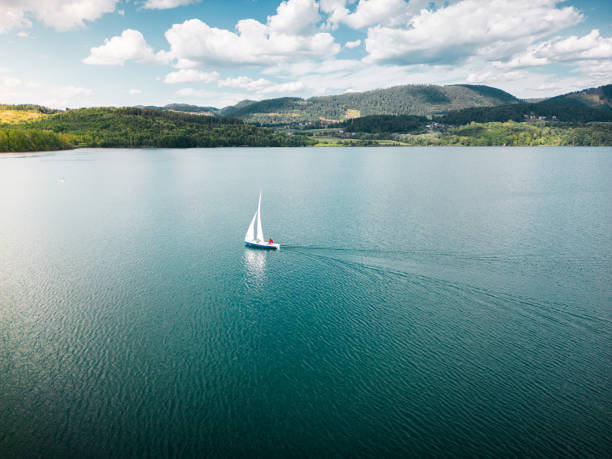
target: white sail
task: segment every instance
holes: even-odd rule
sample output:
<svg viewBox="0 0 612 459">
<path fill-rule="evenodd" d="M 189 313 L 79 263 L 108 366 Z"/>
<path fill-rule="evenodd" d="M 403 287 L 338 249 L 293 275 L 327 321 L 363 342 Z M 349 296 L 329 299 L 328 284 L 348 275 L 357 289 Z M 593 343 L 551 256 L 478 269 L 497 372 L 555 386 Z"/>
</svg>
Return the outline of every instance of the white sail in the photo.
<svg viewBox="0 0 612 459">
<path fill-rule="evenodd" d="M 258 216 L 258 212 L 256 212 L 253 217 L 248 228 L 247 232 L 245 236 L 245 241 L 253 241 L 254 239 L 254 232 L 255 234 L 254 228 L 256 217 Z"/>
<path fill-rule="evenodd" d="M 260 193 L 258 207 L 256 215 L 257 215 L 257 227 L 256 240 L 261 241 L 265 241 L 264 237 L 263 232 L 261 221 L 261 214 L 260 210 L 261 204 L 261 191 Z"/>
</svg>

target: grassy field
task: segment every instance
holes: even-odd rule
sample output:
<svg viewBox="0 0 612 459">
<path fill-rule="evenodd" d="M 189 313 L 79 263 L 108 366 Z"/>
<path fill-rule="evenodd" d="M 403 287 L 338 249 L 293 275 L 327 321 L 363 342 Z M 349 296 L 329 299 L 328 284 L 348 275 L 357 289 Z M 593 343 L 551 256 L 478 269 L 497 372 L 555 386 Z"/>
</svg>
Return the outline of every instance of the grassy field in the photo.
<svg viewBox="0 0 612 459">
<path fill-rule="evenodd" d="M 49 115 L 35 111 L 11 110 L 6 110 L 0 109 L 0 124 L 17 124 L 25 122 L 38 120 L 42 118 L 45 118 Z"/>
</svg>

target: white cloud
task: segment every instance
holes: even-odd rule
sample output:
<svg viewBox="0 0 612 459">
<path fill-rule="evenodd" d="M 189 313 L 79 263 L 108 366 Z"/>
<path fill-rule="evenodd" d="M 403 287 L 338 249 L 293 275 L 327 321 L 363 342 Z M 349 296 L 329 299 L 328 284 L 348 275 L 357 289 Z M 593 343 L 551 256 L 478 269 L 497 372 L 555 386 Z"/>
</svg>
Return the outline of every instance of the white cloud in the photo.
<svg viewBox="0 0 612 459">
<path fill-rule="evenodd" d="M 130 89 L 129 92 L 130 95 L 135 95 L 142 94 L 142 90 L 138 89 Z"/>
<path fill-rule="evenodd" d="M 313 0 L 289 0 L 280 4 L 275 15 L 268 17 L 266 25 L 251 18 L 240 20 L 236 25 L 235 32 L 229 30 L 212 27 L 198 19 L 192 19 L 172 26 L 165 35 L 170 45 L 170 50 L 160 54 L 168 58 L 193 62 L 202 62 L 222 64 L 245 64 L 268 65 L 278 62 L 317 57 L 321 58 L 331 56 L 339 52 L 340 48 L 330 33 L 318 32 L 313 28 L 320 19 L 317 8 L 317 3 Z"/>
<path fill-rule="evenodd" d="M 224 87 L 241 89 L 249 91 L 253 93 L 258 97 L 268 94 L 276 93 L 281 94 L 294 93 L 305 88 L 305 85 L 300 81 L 296 81 L 281 83 L 274 83 L 268 80 L 262 78 L 258 79 L 253 79 L 243 76 L 232 78 L 227 78 L 218 82 L 218 87 Z"/>
<path fill-rule="evenodd" d="M 505 71 L 500 71 L 496 69 L 487 70 L 481 69 L 477 72 L 469 73 L 466 79 L 466 82 L 472 84 L 487 84 L 489 85 L 501 82 L 512 81 L 523 79 L 527 76 L 527 72 L 521 71 L 513 71 L 509 72 Z"/>
<path fill-rule="evenodd" d="M 125 29 L 120 36 L 115 36 L 110 39 L 106 39 L 103 45 L 91 48 L 89 56 L 82 61 L 86 64 L 93 65 L 122 65 L 129 60 L 136 60 L 140 62 L 155 62 L 155 56 L 152 50 L 146 42 L 143 36 L 139 31 L 131 29 Z"/>
<path fill-rule="evenodd" d="M 293 63 L 281 63 L 266 69 L 261 73 L 275 75 L 281 75 L 285 77 L 299 77 L 310 74 L 323 75 L 334 73 L 347 74 L 364 68 L 363 64 L 358 60 L 344 59 L 331 59 L 320 62 L 310 61 L 305 61 Z"/>
<path fill-rule="evenodd" d="M 27 38 L 29 37 L 29 33 L 25 31 L 21 31 L 17 33 L 17 36 L 21 38 Z"/>
<path fill-rule="evenodd" d="M 84 26 L 86 21 L 93 21 L 99 18 L 104 14 L 113 12 L 119 0 L 0 0 L 0 33 L 16 28 L 31 27 L 31 18 L 41 21 L 47 26 L 62 31 Z"/>
<path fill-rule="evenodd" d="M 563 62 L 594 59 L 594 60 L 605 59 L 612 59 L 612 37 L 608 38 L 602 37 L 596 28 L 588 34 L 582 37 L 572 36 L 565 38 L 558 38 L 542 42 L 529 47 L 525 52 L 515 56 L 508 62 L 497 62 L 496 65 L 501 68 L 507 68 L 524 67 L 545 65 L 554 62 Z"/>
<path fill-rule="evenodd" d="M 284 83 L 274 84 L 264 88 L 259 92 L 262 94 L 270 94 L 274 93 L 281 94 L 294 93 L 305 89 L 305 84 L 301 81 L 293 81 Z"/>
<path fill-rule="evenodd" d="M 2 14 L 0 14 L 0 33 L 5 33 L 13 29 L 29 27 L 32 25 L 30 20 L 26 18 L 26 14 L 27 10 L 20 6 L 15 6 L 12 2 L 8 4 L 6 0 L 0 0 L 0 9 L 2 10 Z"/>
<path fill-rule="evenodd" d="M 348 5 L 355 3 L 355 0 L 320 0 L 320 7 L 322 11 L 328 14 L 327 22 L 332 28 L 336 28 L 340 24 L 344 24 L 352 28 L 357 29 L 375 25 L 381 25 L 393 27 L 406 24 L 411 16 L 423 9 L 436 8 L 438 4 L 444 5 L 448 5 L 456 2 L 457 0 L 444 1 L 438 0 L 434 1 L 428 0 L 360 0 L 352 12 Z"/>
<path fill-rule="evenodd" d="M 332 23 L 343 23 L 352 28 L 361 28 L 375 24 L 396 25 L 406 17 L 409 11 L 408 3 L 403 0 L 360 0 L 354 12 L 351 13 L 346 7 L 346 2 L 330 1 L 322 1 L 322 8 L 331 13 L 329 20 Z"/>
<path fill-rule="evenodd" d="M 143 8 L 148 9 L 159 9 L 157 10 L 165 9 L 169 9 L 177 7 L 186 5 L 200 1 L 201 0 L 147 0 L 143 6 Z"/>
<path fill-rule="evenodd" d="M 588 76 L 597 81 L 597 85 L 610 84 L 610 77 L 612 74 L 612 60 L 598 61 L 589 60 L 587 61 L 578 61 L 576 70 Z"/>
<path fill-rule="evenodd" d="M 479 55 L 485 58 L 498 58 L 547 35 L 580 22 L 584 17 L 573 7 L 556 8 L 560 0 L 515 0 L 511 2 L 503 0 L 493 0 L 485 2 L 478 0 L 464 0 L 458 3 L 434 11 L 422 10 L 410 19 L 407 28 L 393 28 L 385 26 L 376 26 L 369 29 L 366 41 L 367 58 L 365 62 L 396 62 L 405 64 L 416 63 L 439 62 L 450 63 L 460 61 L 472 55 Z"/>
<path fill-rule="evenodd" d="M 277 9 L 276 15 L 268 16 L 267 21 L 270 30 L 276 33 L 291 35 L 298 35 L 310 32 L 315 25 L 320 21 L 319 6 L 317 2 L 313 0 L 288 0 L 281 2 Z"/>
<path fill-rule="evenodd" d="M 270 81 L 266 80 L 262 78 L 255 80 L 245 76 L 240 76 L 233 78 L 227 78 L 218 82 L 218 87 L 224 87 L 245 89 L 251 91 L 259 91 L 266 87 L 270 85 Z"/>
<path fill-rule="evenodd" d="M 176 68 L 181 69 L 185 69 L 197 67 L 199 64 L 198 62 L 193 60 L 187 59 L 177 59 L 173 65 Z"/>
<path fill-rule="evenodd" d="M 361 45 L 361 40 L 359 39 L 353 41 L 349 41 L 345 43 L 345 47 L 350 49 L 355 48 Z"/>
<path fill-rule="evenodd" d="M 177 83 L 198 82 L 208 83 L 219 79 L 219 74 L 216 72 L 203 72 L 198 70 L 192 69 L 181 69 L 181 70 L 167 74 L 164 79 L 165 83 L 173 84 Z"/>
</svg>

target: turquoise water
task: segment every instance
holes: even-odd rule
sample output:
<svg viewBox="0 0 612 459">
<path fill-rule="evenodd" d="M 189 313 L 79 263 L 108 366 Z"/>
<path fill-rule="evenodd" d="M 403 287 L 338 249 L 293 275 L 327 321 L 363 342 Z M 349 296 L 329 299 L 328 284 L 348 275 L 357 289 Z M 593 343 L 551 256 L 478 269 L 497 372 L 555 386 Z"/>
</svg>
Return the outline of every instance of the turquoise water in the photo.
<svg viewBox="0 0 612 459">
<path fill-rule="evenodd" d="M 257 456 L 396 456 L 410 454 L 478 456 L 606 456 L 612 445 L 612 148 L 443 148 L 245 149 L 196 150 L 80 150 L 54 153 L 0 156 L 0 457 Z M 262 188 L 264 234 L 283 245 L 277 253 L 244 248 L 242 241 Z"/>
</svg>

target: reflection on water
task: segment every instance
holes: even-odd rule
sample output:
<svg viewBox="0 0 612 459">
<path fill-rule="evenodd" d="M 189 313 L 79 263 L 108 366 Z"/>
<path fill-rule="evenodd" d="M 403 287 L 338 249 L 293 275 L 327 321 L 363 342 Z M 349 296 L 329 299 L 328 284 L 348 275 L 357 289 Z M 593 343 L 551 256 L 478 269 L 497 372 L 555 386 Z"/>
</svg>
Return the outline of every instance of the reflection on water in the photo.
<svg viewBox="0 0 612 459">
<path fill-rule="evenodd" d="M 265 251 L 256 249 L 245 248 L 244 255 L 245 266 L 248 277 L 254 280 L 258 285 L 265 280 L 267 257 L 269 253 Z"/>
</svg>

